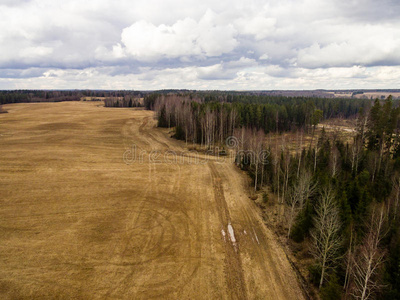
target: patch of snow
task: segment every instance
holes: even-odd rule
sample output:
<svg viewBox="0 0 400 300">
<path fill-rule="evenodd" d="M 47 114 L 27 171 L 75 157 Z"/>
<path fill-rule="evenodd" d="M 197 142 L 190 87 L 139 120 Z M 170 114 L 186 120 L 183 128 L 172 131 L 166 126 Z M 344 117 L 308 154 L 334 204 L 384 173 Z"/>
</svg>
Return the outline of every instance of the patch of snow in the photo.
<svg viewBox="0 0 400 300">
<path fill-rule="evenodd" d="M 256 232 L 255 231 L 253 227 L 253 231 L 257 242 L 259 245 L 260 243 L 257 236 Z"/>
<path fill-rule="evenodd" d="M 236 241 L 233 228 L 230 222 L 228 225 L 228 231 L 230 236 L 230 240 L 234 243 L 236 243 Z"/>
</svg>

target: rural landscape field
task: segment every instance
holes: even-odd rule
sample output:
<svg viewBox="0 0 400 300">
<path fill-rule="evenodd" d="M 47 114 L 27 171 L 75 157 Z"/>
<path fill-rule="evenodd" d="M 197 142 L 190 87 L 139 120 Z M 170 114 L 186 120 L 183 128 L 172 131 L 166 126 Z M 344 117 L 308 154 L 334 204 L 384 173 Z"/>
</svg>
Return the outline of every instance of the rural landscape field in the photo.
<svg viewBox="0 0 400 300">
<path fill-rule="evenodd" d="M 254 300 L 400 300 L 400 0 L 344 0 L 221 0 L 120 0 L 0 0 L 0 299 L 99 299 Z"/>
<path fill-rule="evenodd" d="M 150 153 L 155 150 L 162 154 L 169 149 L 181 154 L 185 149 L 185 143 L 170 138 L 167 131 L 156 127 L 153 112 L 134 108 L 107 108 L 98 102 L 62 102 L 58 103 L 22 103 L 3 106 L 9 113 L 0 115 L 0 192 L 2 196 L 0 210 L 0 299 L 94 298 L 127 299 L 303 299 L 302 292 L 295 273 L 272 232 L 264 226 L 258 209 L 249 198 L 248 178 L 230 161 L 215 160 L 210 156 L 201 165 L 178 159 L 181 163 L 153 162 Z M 142 159 L 124 161 L 124 153 L 131 154 L 133 144 L 144 154 Z"/>
</svg>

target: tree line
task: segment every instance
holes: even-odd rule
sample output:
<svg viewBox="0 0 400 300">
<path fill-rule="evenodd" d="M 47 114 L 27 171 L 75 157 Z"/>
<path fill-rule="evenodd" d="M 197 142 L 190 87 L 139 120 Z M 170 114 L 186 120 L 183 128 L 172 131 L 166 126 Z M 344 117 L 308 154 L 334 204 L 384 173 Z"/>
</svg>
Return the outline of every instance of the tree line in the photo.
<svg viewBox="0 0 400 300">
<path fill-rule="evenodd" d="M 104 99 L 104 103 L 105 107 L 143 107 L 141 98 L 135 98 L 134 96 L 128 95 L 123 96 L 125 97 L 108 97 Z"/>
<path fill-rule="evenodd" d="M 79 92 L 73 91 L 55 91 L 33 90 L 19 90 L 17 91 L 0 91 L 0 104 L 19 103 L 42 102 L 49 102 L 72 101 L 79 101 L 83 95 Z"/>
<path fill-rule="evenodd" d="M 19 103 L 42 102 L 49 102 L 72 101 L 80 101 L 82 97 L 91 97 L 95 98 L 98 97 L 105 98 L 103 97 L 114 98 L 120 98 L 124 99 L 128 97 L 133 99 L 142 98 L 147 92 L 135 91 L 114 91 L 92 90 L 5 90 L 0 92 L 0 104 Z"/>
</svg>

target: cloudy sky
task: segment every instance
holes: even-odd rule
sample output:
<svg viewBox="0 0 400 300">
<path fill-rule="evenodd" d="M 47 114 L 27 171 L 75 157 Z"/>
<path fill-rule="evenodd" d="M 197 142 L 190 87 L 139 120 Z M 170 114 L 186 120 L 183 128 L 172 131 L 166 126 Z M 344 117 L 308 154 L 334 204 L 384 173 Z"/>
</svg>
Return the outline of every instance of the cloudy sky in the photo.
<svg viewBox="0 0 400 300">
<path fill-rule="evenodd" d="M 170 88 L 241 90 L 299 89 L 400 88 L 400 0 L 394 0 L 238 0 L 199 1 L 195 0 L 0 0 L 0 89 L 19 89 L 26 88 L 59 89 L 89 88 L 94 89 L 127 89 L 146 90 Z"/>
</svg>

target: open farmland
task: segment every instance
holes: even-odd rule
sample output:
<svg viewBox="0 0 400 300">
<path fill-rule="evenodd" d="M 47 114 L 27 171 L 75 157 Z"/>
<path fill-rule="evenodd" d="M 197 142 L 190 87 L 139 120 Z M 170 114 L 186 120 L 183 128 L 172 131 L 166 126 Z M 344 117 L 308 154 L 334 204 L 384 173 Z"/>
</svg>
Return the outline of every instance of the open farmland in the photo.
<svg viewBox="0 0 400 300">
<path fill-rule="evenodd" d="M 105 108 L 97 102 L 63 102 L 59 103 L 17 104 L 3 106 L 9 113 L 0 115 L 0 299 L 105 298 L 148 299 L 155 298 L 176 299 L 302 299 L 302 293 L 293 270 L 274 236 L 263 224 L 258 210 L 249 198 L 247 177 L 228 160 L 223 161 L 210 158 L 204 163 L 195 164 L 183 159 L 184 143 L 169 138 L 167 132 L 156 128 L 151 112 L 126 108 Z M 168 163 L 149 154 L 152 149 L 163 155 L 167 149 L 174 150 L 180 163 Z M 134 161 L 132 155 L 132 145 L 143 154 Z M 123 161 L 123 153 L 128 154 L 128 164 Z"/>
</svg>

